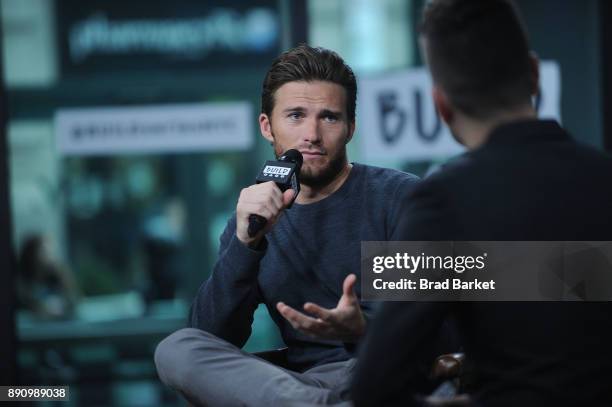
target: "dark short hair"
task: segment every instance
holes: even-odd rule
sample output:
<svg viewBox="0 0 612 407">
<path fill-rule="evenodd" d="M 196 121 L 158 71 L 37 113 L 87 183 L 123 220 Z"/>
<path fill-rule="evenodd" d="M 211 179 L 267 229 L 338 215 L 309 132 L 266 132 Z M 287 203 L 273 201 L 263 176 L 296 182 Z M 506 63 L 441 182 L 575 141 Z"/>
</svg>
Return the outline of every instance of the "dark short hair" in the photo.
<svg viewBox="0 0 612 407">
<path fill-rule="evenodd" d="M 320 47 L 313 47 L 302 44 L 283 53 L 273 62 L 264 79 L 261 98 L 261 112 L 267 114 L 270 118 L 275 102 L 274 97 L 276 90 L 286 83 L 297 81 L 328 81 L 342 86 L 346 91 L 346 108 L 349 121 L 354 122 L 355 118 L 357 87 L 356 79 L 352 70 L 336 52 Z"/>
<path fill-rule="evenodd" d="M 529 103 L 534 87 L 527 32 L 515 6 L 510 0 L 432 0 L 425 6 L 420 31 L 426 43 L 426 51 L 428 62 L 434 81 L 442 87 L 453 105 L 467 115 L 477 118 L 486 118 L 502 110 Z"/>
</svg>

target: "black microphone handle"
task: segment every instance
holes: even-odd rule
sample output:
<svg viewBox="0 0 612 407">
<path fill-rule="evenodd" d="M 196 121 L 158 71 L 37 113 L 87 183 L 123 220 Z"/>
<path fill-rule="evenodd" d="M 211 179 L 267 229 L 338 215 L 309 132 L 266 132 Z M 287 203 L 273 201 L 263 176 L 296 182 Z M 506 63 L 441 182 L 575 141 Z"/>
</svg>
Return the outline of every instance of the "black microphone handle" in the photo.
<svg viewBox="0 0 612 407">
<path fill-rule="evenodd" d="M 268 220 L 264 217 L 256 214 L 250 214 L 248 220 L 249 218 L 248 233 L 249 237 L 253 238 L 260 231 L 264 228 Z"/>
</svg>

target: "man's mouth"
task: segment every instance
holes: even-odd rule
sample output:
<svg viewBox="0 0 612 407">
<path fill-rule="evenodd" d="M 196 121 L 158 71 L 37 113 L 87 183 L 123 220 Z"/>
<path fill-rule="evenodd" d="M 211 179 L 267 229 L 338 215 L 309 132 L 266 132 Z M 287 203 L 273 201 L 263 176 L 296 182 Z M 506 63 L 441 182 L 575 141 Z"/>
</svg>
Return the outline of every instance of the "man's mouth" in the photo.
<svg viewBox="0 0 612 407">
<path fill-rule="evenodd" d="M 319 157 L 324 155 L 324 153 L 320 151 L 312 151 L 306 150 L 302 150 L 300 151 L 305 159 L 309 158 L 310 159 L 318 158 Z"/>
</svg>

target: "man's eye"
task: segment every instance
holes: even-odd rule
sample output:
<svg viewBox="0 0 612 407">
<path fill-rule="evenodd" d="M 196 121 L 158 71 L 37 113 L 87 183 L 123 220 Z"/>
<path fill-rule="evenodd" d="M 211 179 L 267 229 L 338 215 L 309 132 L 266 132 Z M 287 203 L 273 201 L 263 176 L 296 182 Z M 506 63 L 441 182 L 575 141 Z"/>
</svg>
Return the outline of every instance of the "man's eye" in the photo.
<svg viewBox="0 0 612 407">
<path fill-rule="evenodd" d="M 297 120 L 301 118 L 302 116 L 303 115 L 299 112 L 291 112 L 293 113 L 289 113 L 288 116 L 290 119 Z"/>
<path fill-rule="evenodd" d="M 330 123 L 334 123 L 338 121 L 338 117 L 334 115 L 327 115 L 323 117 L 325 121 Z"/>
</svg>

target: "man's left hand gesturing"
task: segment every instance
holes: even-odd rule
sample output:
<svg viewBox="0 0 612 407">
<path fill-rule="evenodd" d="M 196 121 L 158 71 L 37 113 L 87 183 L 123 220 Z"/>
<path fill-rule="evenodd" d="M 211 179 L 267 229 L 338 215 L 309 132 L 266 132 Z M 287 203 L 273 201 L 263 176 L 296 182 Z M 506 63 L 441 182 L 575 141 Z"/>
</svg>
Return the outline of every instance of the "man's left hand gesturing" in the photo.
<svg viewBox="0 0 612 407">
<path fill-rule="evenodd" d="M 313 303 L 308 302 L 304 304 L 304 310 L 315 317 L 308 316 L 281 302 L 277 303 L 277 309 L 282 316 L 289 321 L 295 329 L 312 336 L 316 338 L 339 340 L 345 342 L 356 342 L 365 332 L 365 320 L 359 304 L 359 301 L 354 291 L 354 286 L 357 280 L 355 274 L 350 274 L 345 279 L 343 283 L 343 294 L 335 308 L 331 309 L 323 308 Z"/>
</svg>

